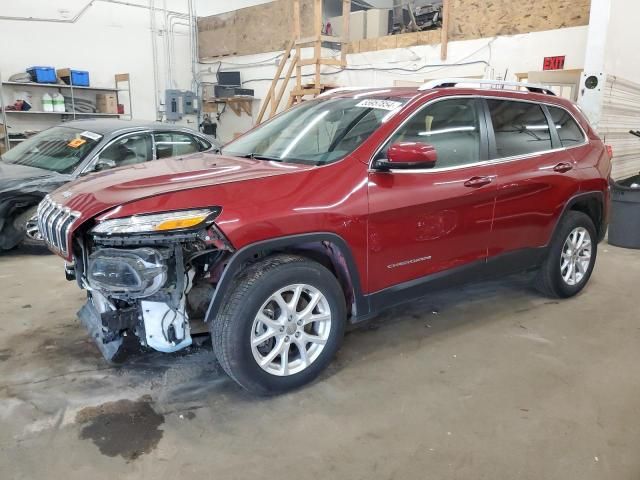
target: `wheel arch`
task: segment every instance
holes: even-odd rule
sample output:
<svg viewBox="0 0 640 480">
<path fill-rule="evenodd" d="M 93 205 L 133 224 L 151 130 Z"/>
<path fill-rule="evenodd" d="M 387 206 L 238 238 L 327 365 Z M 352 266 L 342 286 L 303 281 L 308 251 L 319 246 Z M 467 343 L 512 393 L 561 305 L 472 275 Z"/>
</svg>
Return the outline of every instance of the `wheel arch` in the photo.
<svg viewBox="0 0 640 480">
<path fill-rule="evenodd" d="M 592 192 L 585 192 L 574 196 L 568 201 L 560 218 L 561 219 L 567 211 L 578 211 L 583 213 L 590 217 L 594 224 L 599 242 L 603 239 L 606 232 L 606 226 L 604 220 L 604 196 L 602 192 L 598 191 L 594 191 Z"/>
<path fill-rule="evenodd" d="M 0 203 L 0 250 L 4 249 L 8 249 L 13 247 L 21 242 L 22 233 L 15 229 L 13 223 L 18 216 L 29 209 L 37 206 L 44 196 L 36 193 L 24 193 L 11 196 Z"/>
<path fill-rule="evenodd" d="M 286 252 L 303 256 L 322 264 L 336 276 L 344 292 L 348 314 L 353 318 L 368 313 L 368 302 L 363 294 L 359 272 L 351 249 L 343 238 L 333 233 L 327 232 L 294 235 L 266 240 L 248 245 L 235 252 L 228 262 L 222 274 L 210 301 L 205 320 L 210 322 L 219 310 L 226 295 L 233 284 L 236 275 L 242 271 L 246 265 L 273 254 Z"/>
</svg>

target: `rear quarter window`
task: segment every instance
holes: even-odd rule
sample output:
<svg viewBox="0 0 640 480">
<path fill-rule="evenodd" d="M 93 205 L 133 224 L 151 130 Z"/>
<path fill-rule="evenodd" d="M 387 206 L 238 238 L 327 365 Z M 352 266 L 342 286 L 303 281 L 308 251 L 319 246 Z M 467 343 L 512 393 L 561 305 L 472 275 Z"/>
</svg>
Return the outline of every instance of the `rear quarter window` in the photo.
<svg viewBox="0 0 640 480">
<path fill-rule="evenodd" d="M 550 150 L 552 146 L 551 137 L 548 122 L 540 105 L 534 103 L 498 100 L 487 100 L 495 135 L 497 158 L 503 158 L 528 154 Z"/>
<path fill-rule="evenodd" d="M 585 140 L 584 134 L 579 126 L 572 116 L 565 110 L 561 108 L 548 106 L 548 110 L 551 116 L 561 143 L 563 147 L 569 147 L 582 144 Z"/>
</svg>

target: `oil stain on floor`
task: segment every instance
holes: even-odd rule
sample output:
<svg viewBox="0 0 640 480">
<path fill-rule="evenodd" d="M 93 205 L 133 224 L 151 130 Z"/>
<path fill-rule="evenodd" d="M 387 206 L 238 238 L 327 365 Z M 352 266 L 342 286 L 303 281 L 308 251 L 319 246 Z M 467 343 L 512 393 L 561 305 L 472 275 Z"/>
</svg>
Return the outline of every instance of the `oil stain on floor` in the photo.
<svg viewBox="0 0 640 480">
<path fill-rule="evenodd" d="M 94 407 L 87 407 L 78 412 L 75 422 L 83 426 L 80 435 L 81 439 L 90 439 L 98 448 L 102 454 L 111 457 L 121 456 L 128 461 L 136 460 L 140 455 L 150 453 L 158 444 L 164 432 L 158 428 L 164 423 L 164 416 L 156 412 L 152 406 L 150 397 L 145 396 L 136 401 L 122 400 L 110 402 Z"/>
</svg>

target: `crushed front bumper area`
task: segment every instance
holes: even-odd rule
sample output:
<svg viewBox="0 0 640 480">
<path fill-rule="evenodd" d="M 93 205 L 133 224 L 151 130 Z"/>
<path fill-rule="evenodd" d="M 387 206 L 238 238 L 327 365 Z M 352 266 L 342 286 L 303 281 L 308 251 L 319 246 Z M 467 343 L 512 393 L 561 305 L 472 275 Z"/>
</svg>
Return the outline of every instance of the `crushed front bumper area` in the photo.
<svg viewBox="0 0 640 480">
<path fill-rule="evenodd" d="M 169 248 L 153 248 L 147 247 L 132 249 L 98 248 L 88 258 L 85 287 L 89 290 L 88 301 L 78 314 L 81 321 L 107 360 L 112 360 L 122 345 L 122 337 L 128 333 L 137 336 L 141 344 L 162 352 L 173 352 L 191 345 L 189 319 L 186 309 L 186 294 L 191 288 L 194 272 L 186 270 L 183 260 L 183 252 L 180 244 Z"/>
<path fill-rule="evenodd" d="M 78 314 L 80 321 L 96 344 L 102 354 L 107 361 L 112 361 L 122 345 L 123 341 L 123 337 L 112 338 L 102 323 L 102 319 L 100 314 L 93 304 L 89 299 L 79 311 Z"/>
<path fill-rule="evenodd" d="M 175 352 L 192 344 L 190 318 L 202 319 L 226 259 L 232 253 L 232 249 L 209 231 L 189 235 L 163 236 L 110 239 L 106 241 L 94 237 L 78 243 L 78 248 L 74 255 L 74 263 L 64 266 L 68 280 L 76 280 L 80 286 L 88 291 L 88 300 L 78 313 L 80 320 L 96 343 L 100 351 L 108 361 L 112 361 L 124 345 L 123 337 L 137 338 L 140 345 L 165 353 Z"/>
</svg>

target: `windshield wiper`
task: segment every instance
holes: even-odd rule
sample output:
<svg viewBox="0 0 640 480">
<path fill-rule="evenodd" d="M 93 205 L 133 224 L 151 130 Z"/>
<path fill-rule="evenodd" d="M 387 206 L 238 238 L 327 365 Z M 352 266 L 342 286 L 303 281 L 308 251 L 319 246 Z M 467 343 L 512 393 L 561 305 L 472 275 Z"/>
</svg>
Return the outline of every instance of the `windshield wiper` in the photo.
<svg viewBox="0 0 640 480">
<path fill-rule="evenodd" d="M 258 160 L 275 161 L 282 162 L 283 160 L 282 158 L 258 154 L 256 153 L 252 153 L 248 154 L 240 155 L 233 155 L 242 158 L 248 158 Z"/>
</svg>

